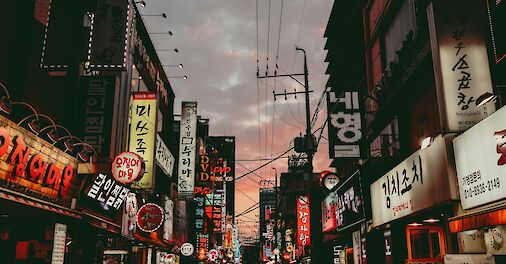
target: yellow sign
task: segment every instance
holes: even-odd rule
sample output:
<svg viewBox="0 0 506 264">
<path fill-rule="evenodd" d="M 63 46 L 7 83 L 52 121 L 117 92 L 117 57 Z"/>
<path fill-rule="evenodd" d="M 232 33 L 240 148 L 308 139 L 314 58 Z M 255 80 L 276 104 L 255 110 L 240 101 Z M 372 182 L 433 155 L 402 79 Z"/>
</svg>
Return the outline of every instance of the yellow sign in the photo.
<svg viewBox="0 0 506 264">
<path fill-rule="evenodd" d="M 132 188 L 147 189 L 154 189 L 154 162 L 156 131 L 157 97 L 155 92 L 137 92 L 132 95 L 130 132 L 129 151 L 137 154 L 142 157 L 145 163 L 145 172 L 141 179 L 135 183 L 132 184 Z"/>
</svg>

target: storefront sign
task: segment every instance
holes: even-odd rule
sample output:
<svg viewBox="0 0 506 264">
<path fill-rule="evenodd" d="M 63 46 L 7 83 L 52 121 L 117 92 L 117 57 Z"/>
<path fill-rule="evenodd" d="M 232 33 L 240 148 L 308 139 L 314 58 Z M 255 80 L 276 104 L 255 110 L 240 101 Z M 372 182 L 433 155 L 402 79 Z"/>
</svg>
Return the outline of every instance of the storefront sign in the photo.
<svg viewBox="0 0 506 264">
<path fill-rule="evenodd" d="M 119 0 L 98 0 L 95 14 L 92 14 L 92 23 L 90 35 L 90 42 L 88 53 L 88 61 L 90 61 L 90 68 L 98 68 L 102 70 L 114 70 L 120 68 L 124 68 L 126 64 L 126 39 L 129 32 L 130 25 L 129 12 L 130 7 L 127 1 Z"/>
<path fill-rule="evenodd" d="M 75 176 L 77 167 L 77 160 L 59 149 L 2 116 L 0 116 L 0 183 L 8 188 L 16 186 L 16 191 L 24 190 L 37 194 L 37 198 L 50 199 L 61 199 L 65 201 L 70 201 L 73 196 L 77 195 L 77 191 L 79 187 Z"/>
<path fill-rule="evenodd" d="M 164 172 L 164 173 L 170 177 L 172 176 L 174 166 L 175 158 L 165 144 L 161 137 L 157 134 L 156 143 L 156 159 L 157 163 Z"/>
<path fill-rule="evenodd" d="M 64 224 L 56 223 L 55 226 L 53 241 L 53 248 L 52 255 L 51 264 L 63 264 L 64 262 L 65 256 L 66 240 L 66 236 L 67 226 Z"/>
<path fill-rule="evenodd" d="M 94 181 L 87 194 L 87 196 L 109 207 L 112 207 L 116 209 L 120 208 L 127 196 L 130 191 L 128 188 L 120 184 L 111 177 L 100 173 L 96 177 Z"/>
<path fill-rule="evenodd" d="M 97 153 L 98 157 L 96 157 L 99 163 L 104 162 L 109 162 L 111 141 L 112 120 L 114 104 L 114 97 L 116 81 L 116 76 L 90 76 L 88 77 L 80 77 L 81 95 L 79 102 L 82 115 L 80 123 L 78 122 L 80 134 L 84 142 L 92 146 Z"/>
<path fill-rule="evenodd" d="M 149 189 L 154 188 L 154 159 L 156 131 L 157 96 L 155 92 L 137 92 L 132 94 L 131 117 L 130 132 L 129 151 L 141 156 L 145 164 L 145 172 L 140 180 L 132 184 L 132 188 Z"/>
<path fill-rule="evenodd" d="M 388 222 L 424 209 L 439 203 L 446 202 L 457 199 L 457 195 L 454 166 L 447 153 L 452 151 L 448 147 L 451 140 L 450 136 L 445 137 L 437 136 L 429 147 L 419 150 L 413 154 L 371 185 L 371 202 L 373 226 L 378 226 Z"/>
<path fill-rule="evenodd" d="M 476 99 L 486 92 L 493 93 L 488 57 L 484 34 L 480 23 L 484 18 L 477 1 L 435 1 L 427 8 L 432 52 L 436 79 L 436 84 L 443 123 L 443 130 L 453 132 L 464 131 L 495 111 L 495 104 L 489 104 L 477 108 Z"/>
<path fill-rule="evenodd" d="M 178 177 L 178 196 L 185 196 L 193 194 L 194 190 L 194 179 L 196 144 L 197 109 L 197 102 L 182 102 L 182 108 L 180 126 L 179 156 Z"/>
<path fill-rule="evenodd" d="M 137 180 L 138 177 L 143 175 L 144 171 L 144 163 L 141 157 L 135 153 L 129 152 L 124 152 L 116 156 L 112 164 L 112 174 L 115 179 L 119 182 L 123 184 L 129 184 Z"/>
<path fill-rule="evenodd" d="M 235 137 L 230 137 L 221 136 L 219 137 L 207 137 L 207 148 L 212 148 L 212 153 L 206 153 L 211 156 L 210 164 L 211 170 L 211 181 L 218 182 L 229 182 L 234 181 L 235 177 Z"/>
<path fill-rule="evenodd" d="M 125 203 L 122 218 L 122 235 L 128 238 L 134 239 L 133 238 L 135 237 L 136 225 L 136 218 L 138 207 L 137 203 L 136 194 L 131 192 L 132 193 L 128 193 Z"/>
<path fill-rule="evenodd" d="M 163 239 L 168 241 L 171 242 L 173 241 L 173 226 L 174 204 L 173 202 L 168 196 L 164 195 L 162 200 L 163 206 L 165 213 L 165 217 L 163 227 Z"/>
<path fill-rule="evenodd" d="M 224 206 L 224 195 L 221 193 L 213 193 L 215 194 L 211 194 L 205 195 L 205 211 L 209 220 L 210 218 L 213 222 L 213 227 L 214 232 L 219 233 L 223 232 L 221 228 L 225 226 L 222 222 L 224 219 L 222 215 L 222 209 Z"/>
<path fill-rule="evenodd" d="M 343 251 L 342 246 L 333 246 L 333 260 L 332 264 L 343 264 L 340 259 L 341 251 Z"/>
<path fill-rule="evenodd" d="M 190 243 L 184 243 L 183 245 L 182 243 L 180 250 L 182 255 L 185 256 L 191 256 L 194 252 L 194 246 Z"/>
<path fill-rule="evenodd" d="M 336 194 L 334 193 L 329 193 L 329 195 L 323 200 L 321 205 L 322 211 L 322 231 L 324 232 L 328 232 L 333 230 L 337 228 L 336 221 L 336 205 L 337 207 L 336 200 Z"/>
<path fill-rule="evenodd" d="M 320 174 L 320 185 L 328 192 L 334 191 L 338 185 L 340 181 L 339 177 L 334 173 L 327 171 L 325 171 Z"/>
<path fill-rule="evenodd" d="M 155 231 L 160 227 L 164 220 L 164 216 L 165 214 L 163 209 L 159 206 L 153 203 L 147 203 L 140 208 L 138 212 L 136 217 L 137 225 L 142 231 L 149 233 Z"/>
<path fill-rule="evenodd" d="M 338 229 L 343 229 L 347 227 L 365 219 L 364 212 L 364 207 L 362 195 L 362 189 L 360 177 L 360 173 L 357 171 L 351 176 L 340 186 L 336 192 L 336 225 Z"/>
<path fill-rule="evenodd" d="M 468 230 L 470 231 L 465 231 L 457 233 L 457 238 L 459 251 L 457 252 L 464 253 L 485 253 L 486 249 L 484 237 L 484 230 Z"/>
<path fill-rule="evenodd" d="M 493 255 L 481 254 L 446 254 L 444 258 L 444 263 L 447 264 L 465 264 L 469 263 L 484 264 L 494 264 L 496 263 Z"/>
<path fill-rule="evenodd" d="M 359 230 L 352 233 L 353 254 L 353 263 L 356 264 L 360 264 L 362 259 L 361 258 L 361 241 L 360 230 Z"/>
<path fill-rule="evenodd" d="M 454 140 L 455 159 L 457 171 L 461 203 L 463 208 L 467 209 L 492 202 L 497 200 L 506 198 L 506 166 L 506 108 L 504 107 L 486 119 L 471 128 L 456 138 Z"/>
<path fill-rule="evenodd" d="M 338 98 L 335 92 L 332 91 L 327 93 L 328 122 L 329 138 L 329 156 L 332 158 L 360 158 L 362 151 L 360 146 L 360 142 L 362 138 L 362 130 L 361 109 L 359 101 L 359 91 L 345 91 L 343 97 Z"/>
<path fill-rule="evenodd" d="M 297 244 L 304 247 L 310 245 L 310 207 L 309 196 L 298 196 L 297 199 Z"/>
<path fill-rule="evenodd" d="M 209 234 L 198 234 L 197 239 L 197 249 L 196 254 L 198 259 L 203 260 L 207 258 L 207 254 L 209 245 Z"/>
</svg>

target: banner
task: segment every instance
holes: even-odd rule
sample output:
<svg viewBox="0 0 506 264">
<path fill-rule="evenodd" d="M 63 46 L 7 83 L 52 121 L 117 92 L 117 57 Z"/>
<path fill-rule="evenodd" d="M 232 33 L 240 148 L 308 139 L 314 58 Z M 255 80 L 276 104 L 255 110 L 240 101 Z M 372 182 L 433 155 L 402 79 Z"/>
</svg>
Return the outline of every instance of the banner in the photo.
<svg viewBox="0 0 506 264">
<path fill-rule="evenodd" d="M 154 162 L 156 130 L 157 96 L 155 92 L 137 92 L 132 93 L 131 114 L 130 134 L 129 147 L 129 151 L 135 153 L 144 159 L 145 167 L 145 172 L 140 180 L 132 184 L 132 188 L 147 189 L 154 189 L 154 177 L 155 167 Z"/>
<path fill-rule="evenodd" d="M 429 29 L 436 83 L 442 126 L 443 131 L 457 132 L 466 130 L 495 111 L 495 105 L 491 103 L 480 107 L 476 107 L 476 99 L 486 92 L 493 93 L 486 43 L 483 29 L 486 25 L 480 23 L 483 19 L 480 6 L 480 1 L 467 0 L 463 1 L 433 1 L 427 9 Z"/>
<path fill-rule="evenodd" d="M 329 158 L 360 158 L 364 152 L 360 146 L 362 137 L 362 120 L 361 109 L 358 91 L 345 91 L 343 97 L 337 98 L 338 95 L 332 91 L 327 93 L 328 124 L 329 138 Z"/>
<path fill-rule="evenodd" d="M 193 194 L 194 190 L 195 169 L 196 145 L 197 114 L 197 102 L 182 102 L 182 108 L 180 126 L 179 153 L 178 180 L 178 195 L 181 197 L 187 196 Z"/>
</svg>

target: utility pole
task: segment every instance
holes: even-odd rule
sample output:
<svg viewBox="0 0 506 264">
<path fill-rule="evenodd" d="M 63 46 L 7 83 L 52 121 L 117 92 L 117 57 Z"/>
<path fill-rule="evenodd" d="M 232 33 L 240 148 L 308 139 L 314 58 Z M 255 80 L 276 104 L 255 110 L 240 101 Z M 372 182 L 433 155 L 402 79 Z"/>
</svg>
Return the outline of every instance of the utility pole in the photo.
<svg viewBox="0 0 506 264">
<path fill-rule="evenodd" d="M 306 121 L 306 134 L 304 137 L 304 151 L 308 157 L 308 161 L 307 168 L 308 178 L 303 179 L 308 182 L 308 191 L 307 195 L 310 197 L 310 201 L 312 200 L 311 196 L 313 184 L 312 182 L 313 178 L 313 157 L 315 150 L 315 143 L 311 131 L 310 105 L 309 94 L 314 91 L 309 90 L 308 70 L 307 61 L 307 56 L 305 50 L 296 46 L 296 51 L 302 51 L 304 54 L 304 73 L 293 74 L 289 74 L 277 75 L 276 70 L 274 75 L 270 76 L 266 74 L 265 76 L 259 76 L 257 71 L 257 75 L 259 79 L 266 78 L 289 77 L 304 87 L 304 92 L 298 92 L 296 91 L 287 93 L 286 90 L 282 93 L 277 94 L 274 90 L 273 93 L 275 101 L 277 96 L 284 96 L 286 101 L 287 95 L 305 94 Z M 303 84 L 293 76 L 301 76 L 304 75 L 304 84 Z M 310 232 L 310 237 L 314 237 L 312 228 Z M 277 181 L 277 175 L 276 178 Z"/>
</svg>

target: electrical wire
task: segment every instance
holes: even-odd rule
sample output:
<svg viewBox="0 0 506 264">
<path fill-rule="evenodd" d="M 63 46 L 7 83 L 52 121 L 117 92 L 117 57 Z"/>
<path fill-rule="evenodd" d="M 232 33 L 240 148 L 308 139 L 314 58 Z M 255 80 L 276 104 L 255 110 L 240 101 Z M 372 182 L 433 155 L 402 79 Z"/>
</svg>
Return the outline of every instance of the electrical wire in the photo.
<svg viewBox="0 0 506 264">
<path fill-rule="evenodd" d="M 239 192 L 245 196 L 253 202 L 255 203 L 258 201 L 256 201 L 248 195 L 245 193 L 240 189 L 236 187 L 235 186 L 235 190 L 239 191 Z"/>
<path fill-rule="evenodd" d="M 291 151 L 294 147 L 292 147 L 290 148 L 280 155 L 276 157 L 268 162 L 260 166 L 255 169 L 251 170 L 248 172 L 240 176 L 235 179 L 236 181 L 252 173 L 253 173 L 258 170 L 268 165 L 281 157 Z"/>
<path fill-rule="evenodd" d="M 250 169 L 246 167 L 236 160 L 236 163 L 242 167 L 249 171 Z M 261 176 L 254 172 L 253 173 L 253 174 L 262 180 L 265 180 L 265 178 L 261 177 Z"/>
</svg>

